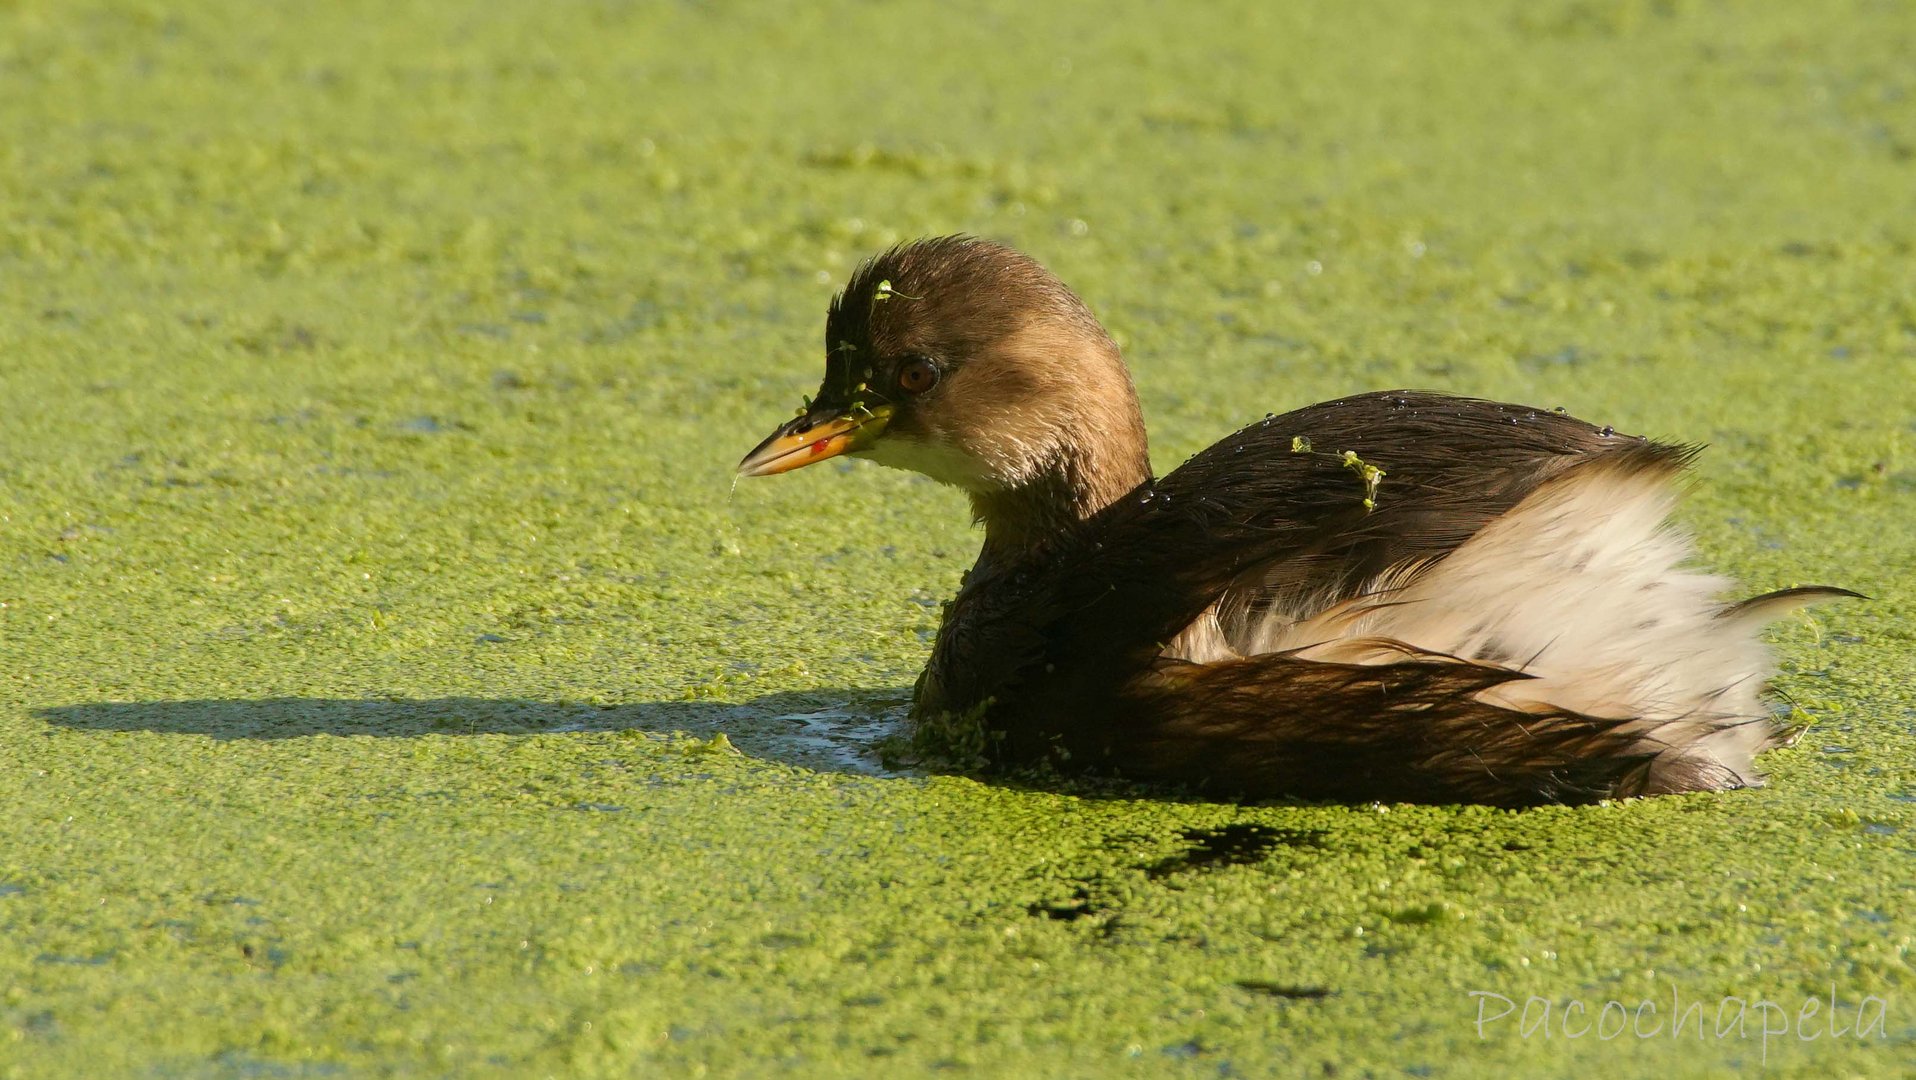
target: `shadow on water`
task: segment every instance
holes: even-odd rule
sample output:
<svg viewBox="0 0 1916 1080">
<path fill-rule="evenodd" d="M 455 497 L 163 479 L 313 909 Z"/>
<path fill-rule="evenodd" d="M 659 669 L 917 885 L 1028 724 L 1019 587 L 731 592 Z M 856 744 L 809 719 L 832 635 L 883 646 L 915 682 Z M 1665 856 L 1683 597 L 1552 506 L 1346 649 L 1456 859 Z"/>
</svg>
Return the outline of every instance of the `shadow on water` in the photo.
<svg viewBox="0 0 1916 1080">
<path fill-rule="evenodd" d="M 657 737 L 684 736 L 705 740 L 721 735 L 746 756 L 817 771 L 876 777 L 924 776 L 943 773 L 970 775 L 1003 788 L 1066 794 L 1090 800 L 1146 798 L 1167 803 L 1234 802 L 1230 794 L 1151 785 L 1114 777 L 1033 772 L 978 772 L 947 761 L 922 760 L 909 745 L 910 687 L 781 691 L 742 702 L 642 701 L 614 705 L 507 698 L 450 697 L 417 699 L 279 698 L 80 703 L 34 709 L 34 716 L 53 725 L 76 730 L 195 735 L 221 740 L 273 741 L 321 736 L 387 738 L 635 732 Z M 1306 843 L 1315 838 L 1265 829 L 1187 832 L 1196 865 L 1226 865 L 1259 858 L 1274 845 Z M 1154 868 L 1153 877 L 1189 866 L 1182 863 Z"/>
<path fill-rule="evenodd" d="M 699 701 L 644 702 L 607 706 L 527 700 L 457 697 L 416 699 L 271 698 L 86 703 L 35 709 L 36 717 L 63 728 L 200 735 L 222 740 L 281 740 L 323 735 L 392 738 L 482 735 L 637 731 L 653 735 L 683 734 L 707 740 L 722 733 L 747 755 L 812 769 L 868 775 L 901 775 L 908 770 L 887 768 L 881 760 L 880 743 L 904 731 L 910 688 L 875 691 L 797 691 L 769 694 L 740 704 Z"/>
</svg>

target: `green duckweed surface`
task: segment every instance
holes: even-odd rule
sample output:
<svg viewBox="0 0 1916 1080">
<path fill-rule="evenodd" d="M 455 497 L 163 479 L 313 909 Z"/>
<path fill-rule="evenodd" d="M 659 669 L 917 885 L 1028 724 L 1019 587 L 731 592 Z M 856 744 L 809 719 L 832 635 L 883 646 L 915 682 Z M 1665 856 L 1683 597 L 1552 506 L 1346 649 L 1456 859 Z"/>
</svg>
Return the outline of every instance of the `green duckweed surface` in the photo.
<svg viewBox="0 0 1916 1080">
<path fill-rule="evenodd" d="M 1899 1076 L 1916 1063 L 1916 596 L 1916 15 L 1893 0 L 1736 6 L 1696 0 L 1217 6 L 855 3 L 243 4 L 0 0 L 0 1075 L 186 1078 L 417 1076 Z M 1709 562 L 1756 590 L 1831 581 L 1872 595 L 1776 628 L 1781 687 L 1816 724 L 1760 790 L 1573 809 L 1237 805 L 884 770 L 872 745 L 893 728 L 937 617 L 977 544 L 958 494 L 876 466 L 828 466 L 732 489 L 731 465 L 817 381 L 823 305 L 859 257 L 897 239 L 963 229 L 1006 239 L 1045 259 L 1104 315 L 1134 364 L 1161 469 L 1266 410 L 1402 384 L 1557 406 L 1625 431 L 1710 443 L 1684 514 Z M 1566 1038 L 1611 1001 L 1657 1003 L 1661 1035 Z M 1552 1021 L 1525 1035 L 1472 990 L 1553 1002 Z M 1718 1039 L 1719 1002 L 1779 1002 Z M 1671 995 L 1710 1012 L 1671 1039 Z"/>
</svg>

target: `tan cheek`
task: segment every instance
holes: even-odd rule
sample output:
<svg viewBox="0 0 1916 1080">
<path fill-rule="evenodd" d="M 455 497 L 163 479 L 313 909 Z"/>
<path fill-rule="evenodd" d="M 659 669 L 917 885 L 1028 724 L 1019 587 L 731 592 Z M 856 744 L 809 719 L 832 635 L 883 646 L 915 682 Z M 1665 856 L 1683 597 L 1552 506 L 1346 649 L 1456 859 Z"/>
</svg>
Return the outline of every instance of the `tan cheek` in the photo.
<svg viewBox="0 0 1916 1080">
<path fill-rule="evenodd" d="M 995 364 L 976 360 L 949 373 L 934 391 L 912 404 L 912 418 L 901 433 L 919 442 L 913 454 L 921 460 L 936 458 L 942 478 L 969 487 L 1001 487 L 1026 481 L 1046 466 L 1073 425 L 1063 388 L 1036 377 L 1028 365 Z M 967 480 L 950 479 L 961 471 Z"/>
<path fill-rule="evenodd" d="M 987 409 L 975 415 L 964 429 L 945 433 L 944 441 L 952 450 L 976 460 L 997 486 L 1021 484 L 1044 470 L 1055 458 L 1059 445 L 1067 439 L 1069 420 L 1045 400 L 1025 401 L 1015 408 Z"/>
</svg>

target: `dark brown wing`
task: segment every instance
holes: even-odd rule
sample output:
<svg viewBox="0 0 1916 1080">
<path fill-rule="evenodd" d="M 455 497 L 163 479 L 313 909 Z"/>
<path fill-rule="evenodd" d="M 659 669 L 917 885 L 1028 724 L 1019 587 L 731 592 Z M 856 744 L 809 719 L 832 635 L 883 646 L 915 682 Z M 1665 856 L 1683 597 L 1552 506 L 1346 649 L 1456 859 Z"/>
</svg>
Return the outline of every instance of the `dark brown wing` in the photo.
<svg viewBox="0 0 1916 1080">
<path fill-rule="evenodd" d="M 920 710 L 960 711 L 995 697 L 1007 713 L 1087 708 L 1151 665 L 1166 642 L 1228 593 L 1268 600 L 1306 589 L 1333 603 L 1390 567 L 1444 556 L 1547 479 L 1597 454 L 1638 455 L 1650 463 L 1686 459 L 1694 451 L 1625 436 L 1547 409 L 1398 390 L 1322 403 L 1259 422 L 1208 448 L 1165 477 L 1119 500 L 1072 535 L 1010 564 L 979 568 L 955 600 L 920 688 Z M 1383 471 L 1368 508 L 1364 464 Z"/>
<path fill-rule="evenodd" d="M 1260 526 L 1275 519 L 1287 535 L 1285 543 L 1259 552 L 1231 584 L 1276 599 L 1302 591 L 1334 603 L 1391 568 L 1443 557 L 1551 477 L 1596 455 L 1627 454 L 1665 462 L 1687 462 L 1695 448 L 1656 444 L 1550 410 L 1425 392 L 1392 391 L 1321 403 L 1249 426 L 1194 457 L 1158 483 L 1159 492 L 1174 499 L 1200 497 L 1223 504 L 1225 523 L 1209 532 L 1220 545 L 1254 537 Z M 1365 467 L 1382 470 L 1374 491 L 1367 491 Z M 1212 547 L 1205 556 L 1221 561 L 1222 552 Z"/>
</svg>

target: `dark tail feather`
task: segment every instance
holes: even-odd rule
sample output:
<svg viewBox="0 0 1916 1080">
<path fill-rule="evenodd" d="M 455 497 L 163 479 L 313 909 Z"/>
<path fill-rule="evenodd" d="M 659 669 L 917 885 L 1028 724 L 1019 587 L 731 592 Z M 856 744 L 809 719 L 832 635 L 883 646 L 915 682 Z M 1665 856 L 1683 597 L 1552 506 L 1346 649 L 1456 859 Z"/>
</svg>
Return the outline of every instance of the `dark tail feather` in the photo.
<svg viewBox="0 0 1916 1080">
<path fill-rule="evenodd" d="M 1517 671 L 1426 654 L 1381 666 L 1325 663 L 1274 653 L 1205 666 L 1170 661 L 1125 688 L 1096 726 L 1043 731 L 1045 716 L 1073 716 L 1101 710 L 1019 709 L 1006 726 L 1011 756 L 1027 760 L 1062 753 L 1073 764 L 1151 782 L 1171 783 L 1223 796 L 1262 798 L 1283 796 L 1342 801 L 1470 802 L 1509 806 L 1584 802 L 1642 792 L 1658 748 L 1645 746 L 1640 724 L 1558 710 L 1518 711 L 1477 700 L 1482 691 L 1528 676 Z"/>
<path fill-rule="evenodd" d="M 1807 605 L 1838 599 L 1871 599 L 1866 595 L 1844 588 L 1828 586 L 1805 586 L 1778 590 L 1752 597 L 1727 607 L 1716 617 L 1729 620 L 1749 620 L 1759 623 L 1766 623 Z"/>
</svg>

